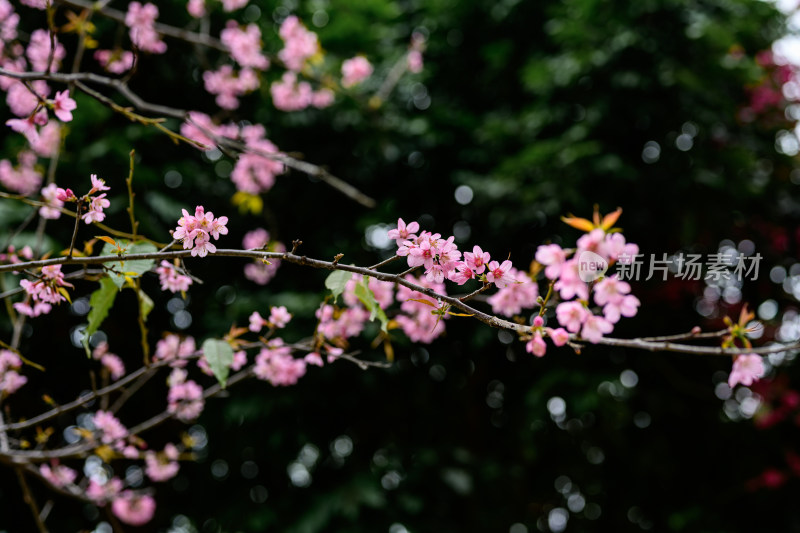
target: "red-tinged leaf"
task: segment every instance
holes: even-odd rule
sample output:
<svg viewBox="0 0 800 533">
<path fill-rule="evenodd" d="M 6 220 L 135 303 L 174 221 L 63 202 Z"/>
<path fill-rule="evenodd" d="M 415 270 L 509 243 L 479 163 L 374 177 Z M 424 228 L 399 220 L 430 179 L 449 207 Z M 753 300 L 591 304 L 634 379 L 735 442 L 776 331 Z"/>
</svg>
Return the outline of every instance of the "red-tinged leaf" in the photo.
<svg viewBox="0 0 800 533">
<path fill-rule="evenodd" d="M 413 301 L 421 303 L 427 305 L 436 309 L 438 309 L 436 304 L 435 304 L 429 300 L 423 299 L 412 299 L 414 298 L 407 300 L 408 301 Z"/>
<path fill-rule="evenodd" d="M 595 228 L 591 221 L 586 219 L 572 216 L 568 217 L 562 217 L 562 221 L 574 228 L 582 231 L 591 232 Z"/>
<path fill-rule="evenodd" d="M 600 226 L 603 230 L 607 231 L 611 229 L 617 221 L 622 213 L 622 208 L 618 207 L 615 211 L 604 216 Z"/>
<path fill-rule="evenodd" d="M 99 239 L 109 244 L 118 248 L 120 248 L 120 247 L 115 240 L 107 236 L 96 236 L 95 238 Z"/>
</svg>

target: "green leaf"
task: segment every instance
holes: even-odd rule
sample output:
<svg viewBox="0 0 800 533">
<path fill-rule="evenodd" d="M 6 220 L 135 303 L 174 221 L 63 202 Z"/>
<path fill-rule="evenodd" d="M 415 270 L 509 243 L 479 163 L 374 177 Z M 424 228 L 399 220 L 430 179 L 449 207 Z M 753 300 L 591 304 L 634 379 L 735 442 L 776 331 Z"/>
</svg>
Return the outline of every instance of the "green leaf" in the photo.
<svg viewBox="0 0 800 533">
<path fill-rule="evenodd" d="M 150 297 L 141 289 L 138 292 L 139 305 L 142 318 L 143 322 L 146 322 L 148 316 L 154 307 L 154 303 Z"/>
<path fill-rule="evenodd" d="M 229 344 L 225 341 L 217 339 L 207 339 L 202 346 L 203 352 L 212 372 L 219 382 L 224 389 L 229 374 L 230 366 L 233 361 L 233 350 Z"/>
<path fill-rule="evenodd" d="M 368 278 L 364 277 L 355 287 L 355 294 L 370 313 L 370 320 L 374 321 L 377 316 L 381 323 L 381 329 L 384 333 L 388 333 L 388 319 L 384 311 L 380 306 L 377 301 L 372 290 L 368 286 Z"/>
<path fill-rule="evenodd" d="M 90 298 L 90 310 L 88 316 L 88 324 L 84 332 L 84 336 L 82 342 L 88 357 L 90 357 L 89 342 L 91 335 L 95 333 L 107 315 L 114 302 L 118 291 L 118 286 L 109 278 L 107 277 L 100 280 L 100 288 L 93 292 Z"/>
<path fill-rule="evenodd" d="M 333 294 L 335 303 L 338 296 L 342 294 L 348 281 L 350 280 L 353 274 L 349 272 L 340 270 L 335 270 L 325 279 L 325 285 Z"/>
<path fill-rule="evenodd" d="M 126 277 L 137 277 L 144 273 L 149 271 L 154 265 L 155 261 L 151 259 L 141 260 L 103 263 L 105 266 L 114 270 L 108 272 L 111 279 L 118 288 L 124 287 Z M 146 242 L 141 242 L 132 244 L 128 241 L 121 240 L 117 242 L 125 251 L 122 257 L 129 254 L 152 253 L 158 250 L 152 243 Z M 102 255 L 114 255 L 115 248 L 111 245 L 107 243 L 103 246 Z"/>
</svg>

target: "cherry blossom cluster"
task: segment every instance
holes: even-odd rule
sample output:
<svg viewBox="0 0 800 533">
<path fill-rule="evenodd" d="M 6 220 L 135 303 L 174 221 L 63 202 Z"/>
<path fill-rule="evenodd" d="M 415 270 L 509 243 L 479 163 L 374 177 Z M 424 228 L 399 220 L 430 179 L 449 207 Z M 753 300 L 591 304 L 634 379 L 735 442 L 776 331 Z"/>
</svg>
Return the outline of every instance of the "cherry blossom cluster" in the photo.
<svg viewBox="0 0 800 533">
<path fill-rule="evenodd" d="M 212 212 L 205 212 L 204 206 L 196 206 L 195 215 L 191 215 L 183 208 L 183 215 L 178 221 L 178 225 L 173 234 L 174 239 L 183 241 L 183 249 L 192 249 L 191 256 L 205 257 L 209 253 L 216 253 L 216 247 L 210 242 L 211 238 L 218 240 L 220 235 L 228 234 L 227 224 L 228 218 L 224 216 L 215 219 Z"/>
<path fill-rule="evenodd" d="M 258 285 L 266 285 L 275 275 L 280 265 L 280 260 L 256 260 L 244 266 L 244 276 Z M 281 253 L 286 251 L 285 245 L 277 241 L 271 241 L 269 232 L 262 228 L 257 228 L 246 233 L 243 239 L 243 248 L 249 250 L 266 250 Z"/>
<path fill-rule="evenodd" d="M 169 263 L 168 261 L 162 260 L 159 267 L 156 268 L 156 272 L 159 276 L 159 281 L 164 292 L 168 290 L 173 293 L 184 292 L 188 290 L 193 281 L 190 276 L 180 273 L 176 265 Z"/>
<path fill-rule="evenodd" d="M 22 360 L 17 354 L 9 350 L 4 349 L 0 349 L 0 399 L 14 393 L 18 390 L 27 382 L 27 378 L 19 373 L 22 365 Z"/>
<path fill-rule="evenodd" d="M 9 245 L 5 253 L 0 253 L 0 263 L 8 263 L 12 264 L 31 260 L 34 255 L 32 249 L 27 245 L 18 251 L 14 245 Z"/>
<path fill-rule="evenodd" d="M 99 506 L 110 505 L 111 511 L 123 522 L 130 525 L 143 525 L 151 520 L 155 510 L 155 499 L 145 491 L 126 489 L 125 484 L 120 478 L 111 476 L 106 468 L 98 468 L 87 460 L 87 465 L 83 470 L 87 479 L 78 483 L 78 471 L 61 464 L 56 460 L 51 460 L 50 464 L 40 464 L 39 472 L 43 479 L 58 488 L 76 495 L 84 495 Z M 179 470 L 180 447 L 168 442 L 161 451 L 149 450 L 139 451 L 146 448 L 146 443 L 138 437 L 134 438 L 123 424 L 110 411 L 98 410 L 90 418 L 90 434 L 80 433 L 86 438 L 92 439 L 101 447 L 109 447 L 128 459 L 144 459 L 145 466 L 144 472 L 152 482 L 162 482 L 173 478 Z M 108 457 L 106 451 L 99 456 Z"/>
<path fill-rule="evenodd" d="M 104 341 L 96 346 L 92 352 L 92 358 L 99 361 L 107 372 L 113 381 L 118 380 L 125 375 L 125 367 L 123 362 L 119 356 L 110 352 L 108 343 Z"/>
<path fill-rule="evenodd" d="M 247 125 L 240 128 L 232 123 L 218 125 L 214 124 L 210 117 L 198 112 L 190 112 L 187 121 L 181 127 L 181 134 L 206 146 L 215 146 L 216 142 L 212 137 L 221 137 L 242 142 L 249 151 L 242 153 L 233 168 L 230 178 L 239 191 L 251 194 L 259 194 L 272 188 L 275 182 L 276 176 L 285 172 L 285 165 L 261 154 L 279 154 L 277 147 L 265 137 L 266 131 L 262 125 Z"/>
<path fill-rule="evenodd" d="M 366 80 L 373 73 L 373 68 L 369 61 L 363 56 L 357 56 L 344 61 L 341 68 L 342 74 L 342 78 L 341 85 L 346 88 L 352 87 Z"/>
<path fill-rule="evenodd" d="M 166 43 L 163 42 L 155 29 L 155 22 L 159 15 L 159 11 L 156 5 L 149 3 L 143 5 L 136 1 L 129 3 L 127 12 L 125 18 L 125 23 L 129 30 L 129 36 L 131 41 L 135 47 L 142 51 L 151 53 L 160 54 L 164 53 L 167 48 Z"/>
<path fill-rule="evenodd" d="M 22 302 L 13 303 L 14 309 L 21 314 L 31 317 L 49 313 L 54 305 L 66 300 L 64 287 L 73 287 L 73 285 L 65 281 L 60 265 L 43 266 L 41 276 L 35 281 L 24 279 L 20 281 L 20 286 L 26 291 L 26 299 Z"/>
<path fill-rule="evenodd" d="M 540 245 L 536 253 L 536 261 L 545 266 L 544 275 L 552 282 L 562 301 L 556 308 L 556 317 L 559 323 L 572 333 L 579 334 L 581 338 L 596 343 L 602 336 L 611 332 L 622 316 L 631 317 L 636 314 L 640 303 L 637 297 L 630 294 L 630 285 L 614 275 L 595 278 L 582 270 L 581 260 L 587 261 L 586 257 L 609 266 L 617 262 L 627 262 L 638 253 L 638 245 L 627 243 L 620 232 L 610 231 L 621 211 L 608 216 L 604 225 L 581 226 L 587 233 L 578 239 L 576 249 L 563 249 L 557 244 Z M 601 307 L 602 315 L 595 314 L 590 306 L 590 294 L 596 305 Z"/>
<path fill-rule="evenodd" d="M 42 190 L 43 198 L 48 205 L 43 209 L 47 209 L 47 218 L 58 218 L 56 214 L 59 208 L 63 206 L 65 202 L 80 202 L 80 205 L 86 207 L 86 212 L 81 215 L 81 219 L 87 224 L 91 224 L 94 222 L 102 222 L 105 218 L 104 209 L 110 206 L 110 202 L 106 197 L 106 192 L 97 195 L 98 192 L 106 191 L 110 190 L 103 179 L 99 179 L 96 174 L 91 174 L 90 178 L 92 186 L 88 193 L 80 198 L 77 197 L 71 189 L 55 188 L 55 195 L 53 188 L 49 186 Z"/>
</svg>

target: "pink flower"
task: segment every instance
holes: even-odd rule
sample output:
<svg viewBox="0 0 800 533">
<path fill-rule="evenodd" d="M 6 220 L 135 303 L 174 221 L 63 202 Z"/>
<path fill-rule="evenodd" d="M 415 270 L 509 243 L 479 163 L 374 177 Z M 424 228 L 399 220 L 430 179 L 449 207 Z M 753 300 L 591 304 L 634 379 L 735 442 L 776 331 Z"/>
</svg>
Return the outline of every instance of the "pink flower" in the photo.
<svg viewBox="0 0 800 533">
<path fill-rule="evenodd" d="M 473 248 L 473 253 L 467 252 L 464 253 L 464 262 L 477 274 L 482 274 L 485 270 L 487 265 L 490 261 L 490 255 L 488 252 L 484 252 L 480 247 L 476 245 Z"/>
<path fill-rule="evenodd" d="M 290 71 L 298 72 L 302 70 L 306 60 L 318 52 L 319 46 L 316 34 L 307 30 L 295 15 L 286 18 L 281 25 L 279 32 L 280 36 L 284 42 L 284 48 L 279 51 L 278 57 Z"/>
<path fill-rule="evenodd" d="M 235 21 L 228 21 L 226 28 L 221 33 L 221 42 L 230 49 L 230 53 L 232 58 L 243 67 L 250 67 L 260 70 L 266 70 L 269 66 L 269 62 L 262 52 L 261 34 L 260 30 L 256 24 L 249 24 L 245 29 L 241 29 Z"/>
<path fill-rule="evenodd" d="M 63 122 L 68 122 L 73 119 L 72 110 L 76 109 L 77 105 L 73 99 L 69 97 L 69 90 L 57 92 L 53 101 L 53 111 L 57 118 Z"/>
<path fill-rule="evenodd" d="M 193 281 L 190 277 L 179 273 L 175 266 L 164 260 L 156 270 L 159 276 L 159 280 L 161 284 L 161 289 L 165 291 L 168 290 L 173 293 L 187 291 L 190 285 L 192 285 Z"/>
<path fill-rule="evenodd" d="M 140 2 L 135 1 L 128 4 L 128 10 L 125 17 L 125 23 L 129 28 L 129 36 L 134 45 L 144 52 L 148 52 L 160 54 L 165 52 L 167 48 L 166 44 L 162 41 L 155 29 L 155 21 L 159 14 L 159 10 L 154 4 L 148 3 L 143 6 Z"/>
<path fill-rule="evenodd" d="M 86 490 L 87 497 L 99 504 L 104 504 L 108 501 L 113 500 L 119 494 L 123 487 L 122 481 L 119 478 L 113 477 L 103 484 L 99 483 L 93 479 L 91 479 Z"/>
<path fill-rule="evenodd" d="M 317 352 L 313 352 L 306 354 L 303 359 L 308 365 L 312 365 L 322 367 L 324 363 L 321 355 Z"/>
<path fill-rule="evenodd" d="M 176 383 L 171 386 L 168 393 L 168 412 L 173 415 L 178 419 L 185 422 L 189 422 L 199 417 L 204 407 L 203 389 L 194 381 L 190 380 Z"/>
<path fill-rule="evenodd" d="M 221 0 L 223 5 L 223 9 L 227 12 L 231 12 L 247 5 L 249 0 Z"/>
<path fill-rule="evenodd" d="M 205 0 L 188 0 L 187 7 L 187 11 L 192 17 L 199 18 L 203 17 L 206 13 L 206 9 Z"/>
<path fill-rule="evenodd" d="M 561 266 L 566 262 L 567 253 L 559 246 L 554 243 L 549 245 L 540 245 L 537 250 L 535 256 L 536 261 L 546 266 L 545 275 L 547 278 L 552 280 L 558 278 L 561 270 Z"/>
<path fill-rule="evenodd" d="M 128 431 L 112 413 L 106 411 L 100 410 L 92 416 L 92 422 L 97 432 L 99 432 L 101 441 L 106 444 L 111 444 L 123 439 L 128 435 Z"/>
<path fill-rule="evenodd" d="M 60 488 L 69 485 L 73 484 L 77 476 L 77 472 L 70 468 L 59 464 L 56 462 L 51 466 L 44 464 L 40 465 L 39 471 L 43 478 L 44 478 L 53 485 Z"/>
<path fill-rule="evenodd" d="M 105 198 L 106 194 L 105 193 L 92 198 L 89 206 L 89 210 L 81 217 L 87 225 L 93 222 L 102 222 L 105 218 L 105 214 L 102 210 L 110 206 L 110 202 Z"/>
<path fill-rule="evenodd" d="M 96 174 L 91 174 L 90 179 L 92 184 L 92 188 L 89 193 L 90 195 L 96 193 L 94 192 L 99 192 L 103 191 L 110 190 L 110 187 L 106 186 L 104 180 L 98 179 Z"/>
<path fill-rule="evenodd" d="M 155 512 L 156 504 L 152 496 L 145 494 L 138 494 L 126 489 L 120 493 L 118 497 L 113 500 L 111 508 L 113 513 L 124 523 L 135 526 L 140 526 L 149 522 L 152 518 Z"/>
<path fill-rule="evenodd" d="M 51 35 L 49 31 L 44 29 L 38 29 L 31 32 L 30 41 L 26 50 L 26 54 L 31 64 L 33 70 L 43 72 L 48 68 L 48 64 L 52 49 Z M 53 41 L 55 45 L 52 64 L 54 70 L 58 70 L 61 62 L 64 58 L 66 54 L 65 48 L 53 36 Z"/>
<path fill-rule="evenodd" d="M 255 333 L 259 332 L 267 322 L 256 310 L 249 316 L 249 330 Z"/>
<path fill-rule="evenodd" d="M 116 74 L 122 74 L 132 69 L 134 64 L 135 56 L 131 51 L 123 50 L 96 50 L 94 54 L 95 60 L 107 71 Z"/>
<path fill-rule="evenodd" d="M 286 386 L 295 384 L 306 372 L 306 361 L 302 359 L 295 359 L 290 355 L 291 349 L 282 345 L 281 339 L 276 339 L 275 341 L 271 341 L 268 347 L 262 349 L 256 357 L 253 371 L 257 378 L 268 381 L 275 386 Z"/>
<path fill-rule="evenodd" d="M 608 321 L 614 323 L 618 322 L 621 316 L 632 317 L 636 315 L 640 302 L 638 298 L 632 295 L 627 295 L 625 296 L 618 296 L 613 300 L 608 302 L 603 308 L 603 314 Z"/>
<path fill-rule="evenodd" d="M 279 307 L 272 307 L 270 311 L 270 315 L 268 320 L 270 324 L 277 328 L 282 328 L 286 326 L 293 316 L 288 312 L 285 306 L 281 306 Z"/>
<path fill-rule="evenodd" d="M 567 300 L 576 297 L 587 301 L 589 296 L 588 286 L 580 277 L 579 264 L 576 258 L 572 258 L 561 265 L 558 281 L 554 285 L 554 289 L 558 291 L 562 299 Z"/>
<path fill-rule="evenodd" d="M 399 218 L 397 224 L 397 228 L 389 230 L 387 235 L 389 239 L 394 239 L 398 247 L 401 246 L 404 241 L 416 238 L 415 234 L 420 228 L 418 223 L 414 221 L 407 225 L 402 218 Z"/>
<path fill-rule="evenodd" d="M 518 271 L 512 267 L 507 274 L 510 278 L 515 280 L 515 283 L 510 283 L 488 298 L 488 302 L 492 307 L 494 313 L 502 314 L 508 317 L 513 316 L 521 312 L 523 308 L 528 309 L 535 307 L 537 304 L 537 299 L 539 295 L 538 286 L 525 273 Z"/>
<path fill-rule="evenodd" d="M 740 383 L 745 386 L 750 386 L 764 375 L 765 370 L 762 358 L 758 355 L 754 354 L 745 354 L 736 356 L 734 360 L 732 370 L 729 377 L 728 384 L 731 388 Z"/>
<path fill-rule="evenodd" d="M 328 107 L 333 104 L 335 99 L 335 95 L 331 89 L 323 88 L 316 91 L 312 94 L 311 103 L 312 106 L 318 109 L 322 109 Z"/>
<path fill-rule="evenodd" d="M 52 183 L 42 189 L 41 193 L 44 201 L 48 206 L 40 208 L 39 213 L 42 218 L 51 219 L 57 219 L 62 215 L 58 208 L 63 207 L 64 202 L 58 199 L 58 187 L 53 183 Z"/>
<path fill-rule="evenodd" d="M 603 334 L 609 333 L 613 330 L 613 326 L 609 321 L 602 317 L 591 315 L 584 322 L 581 332 L 581 337 L 592 343 L 597 343 L 602 338 Z"/>
<path fill-rule="evenodd" d="M 559 323 L 566 328 L 569 332 L 576 333 L 580 330 L 585 321 L 589 318 L 590 312 L 579 302 L 572 301 L 559 304 L 556 309 L 556 316 Z"/>
<path fill-rule="evenodd" d="M 515 282 L 515 280 L 510 276 L 509 272 L 512 267 L 512 264 L 510 260 L 505 260 L 501 265 L 496 261 L 491 261 L 488 266 L 489 270 L 486 276 L 487 281 L 495 283 L 496 286 L 501 289 Z"/>
<path fill-rule="evenodd" d="M 548 328 L 547 331 L 554 344 L 559 347 L 565 345 L 569 340 L 569 333 L 565 330 L 563 328 L 551 329 Z"/>
<path fill-rule="evenodd" d="M 342 86 L 348 88 L 360 83 L 370 76 L 373 72 L 373 68 L 369 61 L 363 56 L 356 56 L 343 62 L 341 69 L 342 73 Z"/>
<path fill-rule="evenodd" d="M 284 111 L 296 111 L 304 109 L 311 105 L 314 97 L 312 88 L 309 83 L 304 81 L 298 82 L 296 73 L 292 71 L 287 71 L 283 75 L 280 81 L 276 81 L 271 85 L 270 90 L 274 106 L 278 109 Z"/>
<path fill-rule="evenodd" d="M 528 342 L 526 345 L 526 351 L 538 357 L 541 357 L 545 355 L 547 346 L 545 342 L 542 338 L 541 333 L 537 331 L 534 335 Z"/>
<path fill-rule="evenodd" d="M 154 482 L 160 482 L 168 480 L 174 477 L 179 470 L 179 464 L 176 460 L 178 456 L 178 452 L 174 445 L 168 444 L 163 452 L 157 454 L 152 451 L 145 453 L 145 462 L 146 466 L 145 471 L 146 475 Z"/>
</svg>

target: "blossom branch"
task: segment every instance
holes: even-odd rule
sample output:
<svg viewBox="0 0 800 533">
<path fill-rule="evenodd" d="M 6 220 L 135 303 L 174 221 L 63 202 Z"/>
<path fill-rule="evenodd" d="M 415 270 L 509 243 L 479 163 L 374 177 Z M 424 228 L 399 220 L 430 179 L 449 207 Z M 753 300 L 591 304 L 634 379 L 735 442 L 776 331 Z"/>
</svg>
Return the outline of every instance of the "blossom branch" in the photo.
<svg viewBox="0 0 800 533">
<path fill-rule="evenodd" d="M 209 253 L 207 257 L 238 257 L 254 259 L 272 259 L 325 270 L 342 270 L 388 282 L 399 284 L 456 308 L 493 328 L 509 330 L 521 335 L 530 335 L 532 331 L 531 326 L 515 323 L 481 311 L 467 304 L 458 298 L 445 295 L 405 279 L 404 274 L 393 274 L 381 272 L 367 268 L 315 259 L 288 252 L 283 253 L 252 250 L 219 249 L 214 253 Z M 596 344 L 634 348 L 650 351 L 664 351 L 704 355 L 723 355 L 758 354 L 763 355 L 790 350 L 800 349 L 800 342 L 785 345 L 781 344 L 751 348 L 728 348 L 680 344 L 666 340 L 652 340 L 657 338 L 622 339 L 606 337 L 601 337 Z M 0 272 L 21 270 L 59 264 L 66 265 L 74 264 L 83 265 L 122 262 L 134 260 L 185 258 L 191 256 L 191 250 L 170 250 L 163 252 L 128 254 L 120 256 L 66 257 L 24 262 L 0 266 Z M 570 340 L 577 343 L 584 342 L 579 336 L 572 334 Z"/>
</svg>

